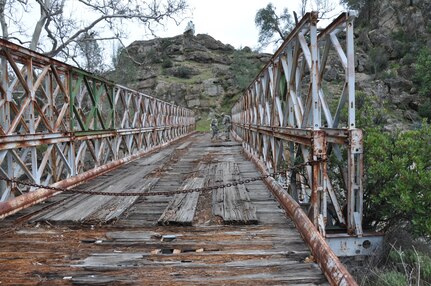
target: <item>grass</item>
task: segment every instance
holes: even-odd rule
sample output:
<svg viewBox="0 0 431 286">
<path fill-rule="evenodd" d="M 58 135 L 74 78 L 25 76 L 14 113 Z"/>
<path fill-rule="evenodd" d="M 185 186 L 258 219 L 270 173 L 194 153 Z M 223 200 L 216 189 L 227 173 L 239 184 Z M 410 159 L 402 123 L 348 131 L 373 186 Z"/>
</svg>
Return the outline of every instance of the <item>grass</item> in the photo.
<svg viewBox="0 0 431 286">
<path fill-rule="evenodd" d="M 173 76 L 169 76 L 163 73 L 163 69 L 161 66 L 159 74 L 161 78 L 170 83 L 177 83 L 192 84 L 199 83 L 207 79 L 214 77 L 214 76 L 211 70 L 206 69 L 203 67 L 199 65 L 187 65 L 193 68 L 197 68 L 199 70 L 199 74 L 195 75 L 193 75 L 189 78 L 182 78 Z"/>
<path fill-rule="evenodd" d="M 205 132 L 210 131 L 210 129 L 211 119 L 206 116 L 203 115 L 201 119 L 196 122 L 196 131 L 200 131 Z"/>
</svg>

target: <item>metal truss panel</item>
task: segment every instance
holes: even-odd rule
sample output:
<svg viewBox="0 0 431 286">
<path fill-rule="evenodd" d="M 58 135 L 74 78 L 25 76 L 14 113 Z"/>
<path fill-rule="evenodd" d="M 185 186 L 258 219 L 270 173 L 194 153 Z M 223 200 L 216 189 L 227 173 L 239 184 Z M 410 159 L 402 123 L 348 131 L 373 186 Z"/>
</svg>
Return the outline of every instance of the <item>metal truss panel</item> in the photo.
<svg viewBox="0 0 431 286">
<path fill-rule="evenodd" d="M 192 111 L 160 100 L 116 84 L 97 76 L 0 39 L 0 175 L 12 179 L 17 179 L 45 185 L 58 184 L 63 181 L 77 178 L 81 175 L 105 169 L 109 166 L 127 162 L 137 155 L 164 145 L 193 131 L 195 127 L 195 119 Z M 0 202 L 4 202 L 34 191 L 34 188 L 28 188 L 0 181 Z M 43 196 L 39 194 L 34 194 L 35 201 L 39 201 Z"/>
<path fill-rule="evenodd" d="M 353 23 L 356 13 L 349 11 L 342 14 L 322 31 L 317 31 L 317 12 L 308 13 L 301 20 L 232 109 L 233 132 L 242 139 L 245 149 L 262 161 L 269 172 L 279 171 L 298 164 L 309 162 L 318 162 L 294 172 L 288 172 L 283 184 L 288 183 L 288 189 L 292 196 L 308 208 L 308 216 L 322 234 L 326 234 L 326 228 L 337 226 L 345 229 L 350 234 L 362 236 L 362 198 L 363 162 L 362 131 L 355 126 L 355 80 Z M 339 79 L 328 88 L 326 78 L 328 70 L 334 69 L 336 65 L 345 73 L 338 73 Z"/>
</svg>

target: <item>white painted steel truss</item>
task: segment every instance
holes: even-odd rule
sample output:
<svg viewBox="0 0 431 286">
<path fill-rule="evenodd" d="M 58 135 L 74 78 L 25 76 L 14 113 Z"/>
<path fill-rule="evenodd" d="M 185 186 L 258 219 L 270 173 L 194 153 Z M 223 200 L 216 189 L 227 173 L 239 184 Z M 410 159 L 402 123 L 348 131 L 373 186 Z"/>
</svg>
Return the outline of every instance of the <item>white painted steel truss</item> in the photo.
<svg viewBox="0 0 431 286">
<path fill-rule="evenodd" d="M 0 57 L 1 71 L 0 94 L 0 175 L 12 179 L 22 180 L 44 185 L 49 185 L 94 170 L 111 162 L 115 162 L 155 148 L 194 131 L 195 121 L 193 112 L 113 83 L 101 78 L 3 40 L 0 40 Z M 2 202 L 35 190 L 12 183 L 0 181 L 0 198 Z"/>
<path fill-rule="evenodd" d="M 324 235 L 326 229 L 336 223 L 347 226 L 348 233 L 362 235 L 363 161 L 362 131 L 355 126 L 355 72 L 353 23 L 356 13 L 351 11 L 343 13 L 323 30 L 317 31 L 318 12 L 307 13 L 298 24 L 246 91 L 244 95 L 232 109 L 233 130 L 243 141 L 244 147 L 254 156 L 263 161 L 270 172 L 286 169 L 302 162 L 321 161 L 305 168 L 301 177 L 301 171 L 289 172 L 285 184 L 291 196 L 308 208 L 309 218 Z M 338 65 L 343 71 L 338 82 L 338 89 L 331 88 L 324 80 L 326 72 L 330 69 L 334 70 L 334 65 Z"/>
</svg>

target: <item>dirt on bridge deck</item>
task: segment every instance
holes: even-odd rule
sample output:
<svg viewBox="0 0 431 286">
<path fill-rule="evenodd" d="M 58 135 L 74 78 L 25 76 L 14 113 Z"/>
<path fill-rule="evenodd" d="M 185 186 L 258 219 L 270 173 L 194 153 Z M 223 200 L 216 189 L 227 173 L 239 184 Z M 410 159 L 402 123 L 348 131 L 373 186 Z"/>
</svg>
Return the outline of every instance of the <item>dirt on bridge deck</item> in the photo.
<svg viewBox="0 0 431 286">
<path fill-rule="evenodd" d="M 310 259 L 310 252 L 291 222 L 285 215 L 262 181 L 256 181 L 245 185 L 231 186 L 215 191 L 184 194 L 121 197 L 117 196 L 98 196 L 64 193 L 49 199 L 43 203 L 24 210 L 0 222 L 0 285 L 234 285 L 328 285 L 318 265 Z M 153 193 L 224 184 L 259 176 L 253 164 L 243 156 L 241 145 L 235 142 L 211 141 L 209 134 L 194 134 L 150 156 L 140 159 L 81 185 L 78 189 L 101 191 Z"/>
</svg>

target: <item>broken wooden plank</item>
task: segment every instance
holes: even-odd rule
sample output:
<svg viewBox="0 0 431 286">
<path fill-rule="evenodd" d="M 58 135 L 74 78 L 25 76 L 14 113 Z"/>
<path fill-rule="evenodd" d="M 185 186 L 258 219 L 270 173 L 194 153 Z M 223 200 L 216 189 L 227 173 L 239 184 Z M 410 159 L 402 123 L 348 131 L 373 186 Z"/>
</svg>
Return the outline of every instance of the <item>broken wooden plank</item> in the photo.
<svg viewBox="0 0 431 286">
<path fill-rule="evenodd" d="M 106 214 L 106 205 L 114 206 L 118 197 L 95 195 L 88 195 L 78 194 L 72 196 L 54 208 L 48 210 L 34 217 L 32 221 L 67 221 L 84 222 L 91 218 L 92 221 L 97 220 L 97 213 L 102 212 Z M 119 193 L 133 191 L 142 192 L 147 190 L 139 188 L 149 179 L 146 176 L 156 169 L 159 163 L 166 161 L 168 156 L 173 151 L 166 150 L 152 155 L 144 160 L 137 162 L 133 162 L 123 167 L 120 175 L 115 175 L 109 178 L 106 182 L 102 182 L 94 185 L 94 188 L 85 188 L 99 192 L 114 192 Z M 104 222 L 111 220 L 119 214 L 117 213 L 111 217 L 100 219 Z M 126 199 L 123 202 L 129 207 L 132 201 Z"/>
<path fill-rule="evenodd" d="M 170 202 L 158 221 L 158 225 L 191 225 L 193 220 L 199 196 L 199 192 L 191 192 L 193 193 L 181 194 L 176 194 Z M 202 188 L 204 184 L 204 178 L 194 177 L 185 180 L 181 189 L 185 190 L 186 189 Z"/>
<path fill-rule="evenodd" d="M 100 208 L 85 219 L 86 222 L 96 221 L 103 222 L 107 222 L 118 219 L 121 215 L 133 205 L 140 196 L 120 196 L 118 197 L 112 197 L 109 201 L 105 203 L 103 208 Z M 147 192 L 152 189 L 154 185 L 158 182 L 159 178 L 155 177 L 150 178 L 146 178 L 143 182 L 141 181 L 136 184 L 132 187 L 125 191 L 129 192 L 138 193 L 143 193 Z"/>
<path fill-rule="evenodd" d="M 247 190 L 244 185 L 237 185 L 216 190 L 213 194 L 213 214 L 222 218 L 225 224 L 257 224 L 256 208 L 251 202 Z M 217 164 L 212 168 L 211 168 L 214 173 L 214 184 L 225 184 L 240 180 L 241 178 L 238 166 L 235 162 L 229 161 L 221 162 Z"/>
</svg>

